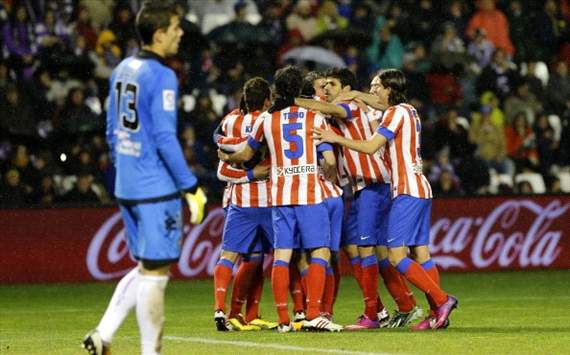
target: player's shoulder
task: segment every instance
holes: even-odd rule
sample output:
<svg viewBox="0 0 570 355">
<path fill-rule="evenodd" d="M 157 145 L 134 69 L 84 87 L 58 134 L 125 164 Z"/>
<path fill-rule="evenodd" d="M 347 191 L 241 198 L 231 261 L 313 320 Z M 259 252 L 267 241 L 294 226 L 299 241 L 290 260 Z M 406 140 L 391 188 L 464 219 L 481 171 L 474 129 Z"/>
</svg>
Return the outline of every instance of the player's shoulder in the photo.
<svg viewBox="0 0 570 355">
<path fill-rule="evenodd" d="M 222 122 L 231 120 L 235 120 L 240 118 L 243 117 L 243 116 L 239 108 L 237 108 L 233 110 L 226 114 L 222 120 Z"/>
</svg>

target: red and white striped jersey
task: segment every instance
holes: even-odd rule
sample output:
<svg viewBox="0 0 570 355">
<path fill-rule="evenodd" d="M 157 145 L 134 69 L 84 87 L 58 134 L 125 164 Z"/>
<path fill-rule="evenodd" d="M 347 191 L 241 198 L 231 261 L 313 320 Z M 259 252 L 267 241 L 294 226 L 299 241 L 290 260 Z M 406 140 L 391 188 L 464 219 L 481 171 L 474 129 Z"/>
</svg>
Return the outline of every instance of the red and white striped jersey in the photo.
<svg viewBox="0 0 570 355">
<path fill-rule="evenodd" d="M 383 120 L 377 132 L 389 139 L 388 146 L 392 175 L 392 194 L 394 198 L 401 194 L 409 195 L 414 197 L 423 198 L 432 198 L 432 191 L 429 183 L 422 170 L 422 161 L 420 153 L 420 145 L 421 123 L 417 110 L 412 106 L 408 104 L 401 104 L 388 108 L 384 115 Z"/>
<path fill-rule="evenodd" d="M 376 153 L 372 155 L 358 152 L 344 147 L 342 149 L 342 165 L 347 173 L 354 192 L 358 191 L 367 186 L 374 183 L 390 183 L 390 167 L 388 163 L 380 159 L 381 153 Z M 369 115 L 353 101 L 347 103 L 353 117 L 344 120 L 336 119 L 336 124 L 341 134 L 346 138 L 354 140 L 368 140 L 373 136 L 374 132 L 371 126 L 370 121 L 378 118 L 375 116 Z"/>
<path fill-rule="evenodd" d="M 227 181 L 230 189 L 229 196 L 229 203 L 239 207 L 271 207 L 270 190 L 270 185 L 268 180 L 260 181 L 249 181 L 246 170 L 241 167 L 236 167 L 220 160 L 218 167 L 218 178 L 223 181 Z M 222 124 L 222 132 L 225 137 L 230 138 L 224 141 L 231 141 L 231 138 L 247 138 L 251 132 L 255 123 L 260 118 L 260 112 L 255 112 L 242 115 L 238 110 L 234 110 L 224 117 Z M 242 140 L 236 140 L 237 143 Z"/>
<path fill-rule="evenodd" d="M 314 127 L 326 128 L 326 124 L 323 116 L 317 113 L 296 106 L 292 106 L 272 113 L 263 113 L 259 120 L 255 123 L 251 137 L 250 144 L 255 148 L 262 142 L 266 142 L 270 153 L 271 163 L 271 197 L 273 206 L 318 204 L 326 197 L 319 175 L 317 149 L 314 142 L 312 131 Z"/>
</svg>

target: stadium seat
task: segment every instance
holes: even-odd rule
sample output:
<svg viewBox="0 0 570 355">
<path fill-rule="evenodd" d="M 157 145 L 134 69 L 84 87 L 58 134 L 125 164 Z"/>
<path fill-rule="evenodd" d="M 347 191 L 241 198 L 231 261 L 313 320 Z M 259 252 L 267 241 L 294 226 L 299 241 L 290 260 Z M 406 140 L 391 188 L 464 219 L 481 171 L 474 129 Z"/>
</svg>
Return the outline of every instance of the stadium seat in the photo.
<svg viewBox="0 0 570 355">
<path fill-rule="evenodd" d="M 559 142 L 561 138 L 562 130 L 562 124 L 559 116 L 558 115 L 550 114 L 552 115 L 548 115 L 548 121 L 554 132 L 554 139 Z"/>
<path fill-rule="evenodd" d="M 223 111 L 225 106 L 227 102 L 227 98 L 226 96 L 222 94 L 218 94 L 217 91 L 213 89 L 209 91 L 209 96 L 212 101 L 213 107 L 213 108 L 218 115 L 223 115 Z"/>
<path fill-rule="evenodd" d="M 512 175 L 506 174 L 497 174 L 494 169 L 490 169 L 490 180 L 489 191 L 494 194 L 498 193 L 499 189 L 499 186 L 502 184 L 508 185 L 509 187 L 513 188 L 513 184 L 514 184 Z"/>
<path fill-rule="evenodd" d="M 520 173 L 515 176 L 515 183 L 517 184 L 522 181 L 526 181 L 530 183 L 534 193 L 545 193 L 546 191 L 544 180 L 540 174 L 527 172 L 528 173 Z"/>
<path fill-rule="evenodd" d="M 560 181 L 561 189 L 562 191 L 567 193 L 570 192 L 570 171 L 560 171 L 557 175 L 557 176 Z"/>
<path fill-rule="evenodd" d="M 216 27 L 229 23 L 231 19 L 228 15 L 224 14 L 217 14 L 214 13 L 210 14 L 205 14 L 202 20 L 201 27 L 202 33 L 207 34 Z"/>
</svg>

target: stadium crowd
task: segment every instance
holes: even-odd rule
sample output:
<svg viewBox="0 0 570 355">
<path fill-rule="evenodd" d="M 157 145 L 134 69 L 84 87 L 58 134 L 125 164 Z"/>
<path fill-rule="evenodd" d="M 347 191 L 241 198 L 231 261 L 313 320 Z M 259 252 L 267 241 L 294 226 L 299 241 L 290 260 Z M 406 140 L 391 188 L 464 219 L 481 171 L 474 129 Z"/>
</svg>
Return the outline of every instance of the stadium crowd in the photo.
<svg viewBox="0 0 570 355">
<path fill-rule="evenodd" d="M 276 69 L 288 63 L 302 64 L 307 71 L 342 65 L 354 72 L 363 92 L 378 68 L 400 68 L 410 82 L 408 96 L 423 118 L 423 159 L 435 196 L 561 192 L 570 173 L 570 76 L 570 2 L 566 0 L 391 1 L 345 0 L 190 0 L 177 2 L 184 32 L 178 56 L 168 62 L 178 75 L 180 86 L 179 135 L 187 161 L 213 199 L 220 198 L 224 185 L 216 179 L 217 155 L 211 136 L 223 115 L 238 106 L 244 82 L 255 75 L 271 80 Z M 140 0 L 5 0 L 0 4 L 1 52 L 0 67 L 0 207 L 49 206 L 73 203 L 103 204 L 112 202 L 114 173 L 105 141 L 105 109 L 111 72 L 121 59 L 137 52 L 139 46 L 133 24 Z"/>
</svg>

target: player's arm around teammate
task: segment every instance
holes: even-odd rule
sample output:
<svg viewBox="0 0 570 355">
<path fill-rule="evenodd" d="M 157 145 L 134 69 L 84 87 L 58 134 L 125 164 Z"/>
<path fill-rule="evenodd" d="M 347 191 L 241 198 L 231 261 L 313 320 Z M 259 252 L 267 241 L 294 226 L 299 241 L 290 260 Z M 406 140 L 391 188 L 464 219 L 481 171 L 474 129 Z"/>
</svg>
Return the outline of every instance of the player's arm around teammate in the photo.
<svg viewBox="0 0 570 355">
<path fill-rule="evenodd" d="M 390 105 L 378 130 L 369 140 L 351 140 L 337 135 L 332 131 L 315 128 L 314 133 L 316 139 L 323 142 L 337 143 L 354 150 L 370 154 L 375 152 L 390 141 L 391 167 L 394 199 L 388 222 L 388 256 L 390 263 L 418 288 L 425 292 L 432 310 L 430 317 L 416 326 L 415 330 L 436 329 L 447 327 L 449 314 L 457 305 L 457 299 L 443 291 L 439 284 L 439 274 L 429 254 L 429 229 L 431 210 L 431 188 L 423 173 L 420 153 L 420 141 L 421 123 L 416 110 L 406 102 L 405 91 L 406 83 L 404 74 L 398 70 L 384 70 L 378 73 L 378 96 L 381 103 Z M 408 246 L 412 251 L 415 261 L 407 257 Z"/>
</svg>

